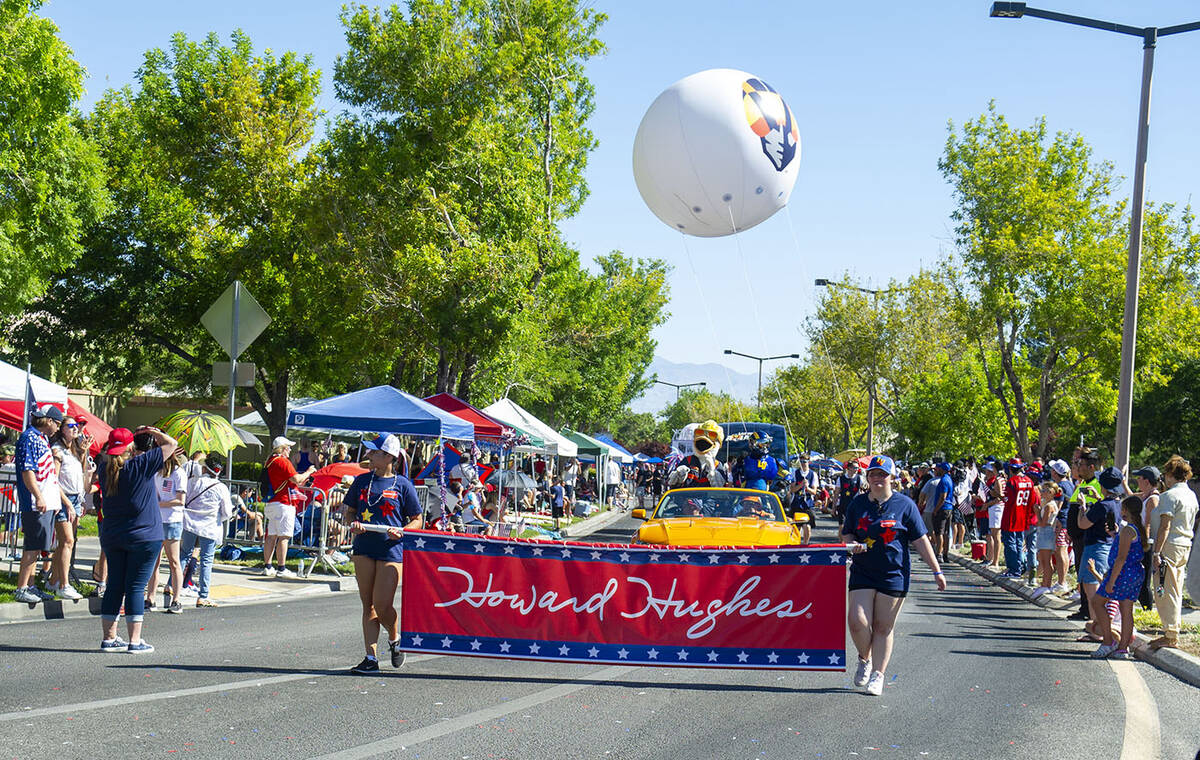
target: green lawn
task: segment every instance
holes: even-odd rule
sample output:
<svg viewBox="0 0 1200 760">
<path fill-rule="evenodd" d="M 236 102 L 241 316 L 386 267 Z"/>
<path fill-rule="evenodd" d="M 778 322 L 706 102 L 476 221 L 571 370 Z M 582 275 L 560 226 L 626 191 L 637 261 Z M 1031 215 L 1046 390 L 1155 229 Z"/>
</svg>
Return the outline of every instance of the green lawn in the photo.
<svg viewBox="0 0 1200 760">
<path fill-rule="evenodd" d="M 17 572 L 0 571 L 0 603 L 15 602 L 14 595 L 16 588 Z M 94 585 L 90 583 L 80 583 L 75 585 L 76 590 L 81 594 L 86 597 L 91 595 L 94 589 Z"/>
</svg>

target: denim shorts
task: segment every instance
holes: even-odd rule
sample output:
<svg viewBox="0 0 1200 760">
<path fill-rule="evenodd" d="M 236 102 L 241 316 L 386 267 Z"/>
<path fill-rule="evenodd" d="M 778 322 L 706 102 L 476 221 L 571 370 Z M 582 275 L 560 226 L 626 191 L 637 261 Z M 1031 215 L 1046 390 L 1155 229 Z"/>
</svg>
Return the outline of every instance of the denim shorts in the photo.
<svg viewBox="0 0 1200 760">
<path fill-rule="evenodd" d="M 1109 557 L 1111 545 L 1107 543 L 1098 543 L 1085 546 L 1081 555 L 1079 570 L 1079 583 L 1100 584 L 1110 565 Z M 1093 560 L 1099 576 L 1094 575 L 1089 569 L 1089 560 Z"/>
<path fill-rule="evenodd" d="M 183 524 L 181 520 L 180 522 L 168 523 L 163 523 L 163 541 L 177 540 L 181 540 L 183 529 Z"/>
</svg>

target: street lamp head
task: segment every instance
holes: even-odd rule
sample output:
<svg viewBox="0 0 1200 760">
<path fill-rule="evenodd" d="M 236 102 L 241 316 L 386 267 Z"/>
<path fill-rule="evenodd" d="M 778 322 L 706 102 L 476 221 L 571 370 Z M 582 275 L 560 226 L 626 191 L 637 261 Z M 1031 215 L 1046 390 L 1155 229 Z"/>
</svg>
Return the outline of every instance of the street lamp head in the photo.
<svg viewBox="0 0 1200 760">
<path fill-rule="evenodd" d="M 789 355 L 791 359 L 792 358 L 796 359 L 800 358 L 800 355 L 796 353 Z"/>
<path fill-rule="evenodd" d="M 990 13 L 990 17 L 997 18 L 1022 18 L 1026 9 L 1026 3 L 1022 2 L 994 2 L 991 7 Z"/>
<path fill-rule="evenodd" d="M 821 286 L 821 287 L 829 285 L 829 279 L 819 278 L 815 280 L 815 286 Z"/>
<path fill-rule="evenodd" d="M 724 353 L 725 355 L 729 355 L 733 353 L 732 350 L 726 349 L 725 348 Z"/>
<path fill-rule="evenodd" d="M 703 381 L 700 382 L 696 384 L 700 385 L 698 386 L 702 386 L 706 387 L 707 383 Z"/>
</svg>

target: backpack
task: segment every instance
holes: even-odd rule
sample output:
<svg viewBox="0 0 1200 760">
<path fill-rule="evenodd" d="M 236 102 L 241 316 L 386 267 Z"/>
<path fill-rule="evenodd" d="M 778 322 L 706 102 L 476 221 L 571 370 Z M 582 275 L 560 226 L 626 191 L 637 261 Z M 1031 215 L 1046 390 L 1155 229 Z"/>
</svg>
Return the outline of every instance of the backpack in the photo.
<svg viewBox="0 0 1200 760">
<path fill-rule="evenodd" d="M 277 455 L 272 455 L 264 464 L 260 471 L 259 478 L 260 498 L 264 503 L 273 501 L 280 491 L 286 486 L 286 482 L 278 489 L 273 488 L 269 478 L 268 467 L 270 463 Z"/>
</svg>

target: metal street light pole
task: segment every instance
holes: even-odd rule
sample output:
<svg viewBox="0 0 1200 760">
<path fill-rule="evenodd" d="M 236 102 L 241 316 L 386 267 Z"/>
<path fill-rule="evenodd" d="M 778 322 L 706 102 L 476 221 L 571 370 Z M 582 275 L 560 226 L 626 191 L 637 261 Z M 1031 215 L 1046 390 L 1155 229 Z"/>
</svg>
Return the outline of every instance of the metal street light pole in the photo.
<svg viewBox="0 0 1200 760">
<path fill-rule="evenodd" d="M 698 382 L 678 384 L 656 379 L 653 382 L 676 388 L 677 394 L 677 402 L 680 397 L 680 389 L 685 387 L 702 386 L 706 386 L 706 382 Z"/>
<path fill-rule="evenodd" d="M 756 399 L 757 403 L 757 408 L 756 413 L 761 417 L 761 398 L 762 376 L 762 365 L 764 361 L 788 358 L 793 358 L 797 359 L 801 356 L 795 353 L 791 354 L 765 357 L 760 357 L 727 349 L 723 351 L 725 355 L 736 355 L 756 360 L 758 361 L 758 390 Z"/>
<path fill-rule="evenodd" d="M 853 290 L 871 295 L 873 312 L 877 314 L 878 310 L 878 295 L 894 291 L 905 290 L 904 288 L 872 289 L 861 287 L 821 278 L 815 280 L 814 284 L 819 287 L 839 287 L 844 289 Z M 868 389 L 868 411 L 867 432 L 868 454 L 874 453 L 874 430 L 876 391 L 877 377 L 872 376 Z"/>
<path fill-rule="evenodd" d="M 1104 30 L 1139 37 L 1143 40 L 1142 78 L 1139 105 L 1137 142 L 1131 203 L 1131 213 L 1118 396 L 1114 464 L 1124 470 L 1128 467 L 1132 410 L 1133 375 L 1134 370 L 1144 197 L 1144 185 L 1148 143 L 1150 97 L 1155 48 L 1159 37 L 1186 32 L 1200 30 L 1200 21 L 1160 28 L 1150 27 L 1141 28 L 1029 7 L 1024 2 L 994 2 L 989 16 L 1003 18 L 1018 18 L 1028 16 Z"/>
</svg>

